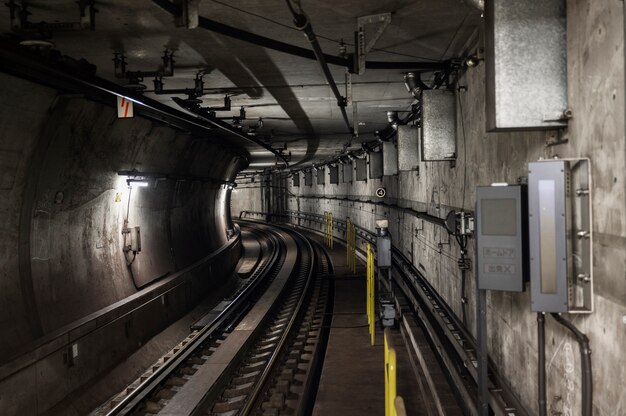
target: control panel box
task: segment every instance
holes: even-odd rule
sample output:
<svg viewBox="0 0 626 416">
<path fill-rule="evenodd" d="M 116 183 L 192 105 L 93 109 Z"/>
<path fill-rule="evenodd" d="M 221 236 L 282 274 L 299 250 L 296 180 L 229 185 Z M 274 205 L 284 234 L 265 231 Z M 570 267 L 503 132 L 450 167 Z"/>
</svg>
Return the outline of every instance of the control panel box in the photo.
<svg viewBox="0 0 626 416">
<path fill-rule="evenodd" d="M 391 237 L 389 233 L 388 226 L 388 220 L 376 220 L 376 235 L 377 233 L 376 252 L 377 257 L 376 259 L 377 265 L 379 269 L 385 269 L 391 267 L 391 262 L 392 258 L 391 253 Z"/>
<path fill-rule="evenodd" d="M 532 311 L 541 312 L 591 313 L 593 309 L 593 274 L 592 241 L 591 188 L 590 162 L 587 158 L 581 159 L 561 159 L 540 161 L 528 164 L 530 262 Z"/>
<path fill-rule="evenodd" d="M 525 288 L 525 283 L 528 279 L 528 245 L 527 194 L 525 186 L 517 185 L 513 186 L 500 186 L 478 187 L 476 191 L 476 250 L 478 283 L 479 289 L 522 292 Z"/>
</svg>

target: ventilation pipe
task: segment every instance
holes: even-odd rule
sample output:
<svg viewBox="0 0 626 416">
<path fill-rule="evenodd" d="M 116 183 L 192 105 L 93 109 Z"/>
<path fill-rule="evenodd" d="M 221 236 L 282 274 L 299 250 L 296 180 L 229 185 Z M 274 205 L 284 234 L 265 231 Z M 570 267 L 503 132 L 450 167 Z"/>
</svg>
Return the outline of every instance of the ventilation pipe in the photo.
<svg viewBox="0 0 626 416">
<path fill-rule="evenodd" d="M 546 382 L 545 355 L 545 314 L 542 312 L 537 313 L 538 331 L 538 398 L 539 416 L 547 416 Z"/>
<path fill-rule="evenodd" d="M 306 14 L 300 8 L 300 11 L 295 10 L 290 0 L 285 0 L 293 16 L 296 28 L 304 32 L 311 45 L 316 58 L 329 85 L 336 99 L 344 120 L 349 131 L 353 134 L 353 129 L 348 119 L 346 108 L 347 103 L 346 98 L 341 95 L 326 61 L 326 60 L 312 27 L 310 20 Z"/>
</svg>

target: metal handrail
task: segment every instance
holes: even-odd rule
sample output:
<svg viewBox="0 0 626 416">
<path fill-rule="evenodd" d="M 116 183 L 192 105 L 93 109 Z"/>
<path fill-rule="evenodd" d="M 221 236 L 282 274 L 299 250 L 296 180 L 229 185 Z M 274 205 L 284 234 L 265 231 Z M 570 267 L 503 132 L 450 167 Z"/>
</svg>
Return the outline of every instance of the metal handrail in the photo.
<svg viewBox="0 0 626 416">
<path fill-rule="evenodd" d="M 406 411 L 404 407 L 404 400 L 399 396 L 397 396 L 397 359 L 395 347 L 391 339 L 391 331 L 389 328 L 385 328 L 384 333 L 384 347 L 385 369 L 385 416 L 399 416 L 406 415 Z"/>
<path fill-rule="evenodd" d="M 375 343 L 375 283 L 374 278 L 375 272 L 374 257 L 370 242 L 367 246 L 367 298 L 366 307 L 367 311 L 368 325 L 372 347 Z"/>
</svg>

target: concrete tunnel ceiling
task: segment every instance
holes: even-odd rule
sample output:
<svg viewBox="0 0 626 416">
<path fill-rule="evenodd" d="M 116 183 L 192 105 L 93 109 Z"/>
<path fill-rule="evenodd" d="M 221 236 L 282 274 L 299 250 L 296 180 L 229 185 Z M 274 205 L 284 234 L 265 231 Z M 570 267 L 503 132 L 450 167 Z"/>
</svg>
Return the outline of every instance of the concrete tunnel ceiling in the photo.
<svg viewBox="0 0 626 416">
<path fill-rule="evenodd" d="M 218 117 L 238 116 L 241 107 L 245 108 L 246 120 L 241 121 L 242 130 L 291 156 L 291 165 L 308 164 L 336 155 L 348 141 L 357 150 L 361 142 L 372 140 L 375 132 L 388 126 L 386 111 L 408 111 L 414 100 L 404 87 L 403 74 L 408 69 L 367 69 L 363 75 L 352 75 L 352 97 L 357 106 L 356 121 L 352 105 L 347 107 L 348 118 L 358 131 L 358 137 L 352 137 L 343 121 L 339 107 L 316 61 L 269 49 L 202 28 L 189 29 L 180 25 L 180 20 L 160 6 L 169 4 L 168 0 L 114 1 L 96 1 L 95 30 L 53 31 L 47 37 L 62 54 L 78 59 L 82 58 L 97 66 L 97 76 L 121 85 L 128 84 L 129 80 L 115 77 L 114 52 L 125 54 L 128 71 L 155 71 L 163 69 L 162 56 L 166 49 L 174 54 L 174 75 L 161 78 L 165 89 L 192 89 L 197 73 L 202 75 L 205 93 L 201 98 L 200 106 L 223 107 L 225 94 L 230 96 L 232 111 L 216 112 Z M 326 0 L 300 3 L 310 20 L 324 54 L 341 56 L 341 41 L 345 42 L 346 53 L 352 53 L 358 17 L 391 12 L 391 22 L 366 57 L 368 61 L 394 62 L 441 63 L 459 55 L 481 19 L 481 12 L 469 2 L 458 0 L 400 0 L 381 2 L 373 0 L 352 0 L 337 2 Z M 199 15 L 236 28 L 309 50 L 311 46 L 301 31 L 295 28 L 292 16 L 284 0 L 238 1 L 202 0 L 199 4 Z M 29 23 L 78 21 L 78 8 L 72 0 L 22 1 L 27 6 Z M 251 142 L 246 148 L 251 155 L 249 172 L 275 166 L 276 156 Z M 184 94 L 154 94 L 153 77 L 146 77 L 141 81 L 146 87 L 145 96 L 181 110 L 172 98 L 189 98 Z M 346 94 L 346 68 L 330 64 L 330 70 L 342 95 Z M 10 10 L 6 7 L 0 10 L 3 33 L 10 33 Z M 21 32 L 22 38 L 38 38 L 40 34 Z M 366 36 L 372 36 L 378 26 L 366 27 Z M 433 80 L 431 71 L 424 73 L 424 80 Z"/>
</svg>

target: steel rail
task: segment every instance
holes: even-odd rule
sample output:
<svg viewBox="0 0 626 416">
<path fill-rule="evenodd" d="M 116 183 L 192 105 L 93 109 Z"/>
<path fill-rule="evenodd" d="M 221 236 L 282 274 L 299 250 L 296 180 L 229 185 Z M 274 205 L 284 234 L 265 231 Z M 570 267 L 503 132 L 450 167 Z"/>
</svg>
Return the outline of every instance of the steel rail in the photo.
<svg viewBox="0 0 626 416">
<path fill-rule="evenodd" d="M 256 403 L 266 386 L 267 381 L 277 365 L 282 355 L 295 326 L 295 322 L 300 318 L 304 310 L 303 306 L 311 285 L 314 267 L 316 260 L 316 254 L 309 240 L 295 230 L 289 230 L 300 238 L 310 256 L 310 265 L 304 288 L 296 306 L 295 311 L 285 329 L 279 341 L 252 392 L 250 394 L 246 403 L 239 413 L 241 416 L 247 416 L 251 414 L 255 408 Z"/>
<path fill-rule="evenodd" d="M 216 318 L 213 323 L 200 330 L 193 339 L 180 350 L 130 393 L 118 404 L 105 415 L 107 416 L 124 415 L 131 414 L 138 405 L 157 387 L 181 364 L 218 329 L 225 323 L 227 319 L 241 307 L 258 286 L 265 276 L 269 274 L 276 267 L 280 257 L 278 249 L 275 249 L 268 260 L 258 278 L 233 300 Z M 280 244 L 278 235 L 271 234 L 275 244 Z"/>
</svg>

